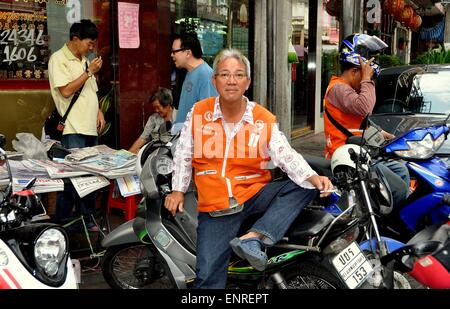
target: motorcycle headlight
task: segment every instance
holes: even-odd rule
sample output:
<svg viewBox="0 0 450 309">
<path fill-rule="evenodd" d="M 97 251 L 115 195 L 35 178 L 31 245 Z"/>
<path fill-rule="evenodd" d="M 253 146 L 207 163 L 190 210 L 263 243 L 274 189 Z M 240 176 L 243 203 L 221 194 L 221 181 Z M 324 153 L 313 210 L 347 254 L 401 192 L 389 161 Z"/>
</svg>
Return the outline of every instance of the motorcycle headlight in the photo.
<svg viewBox="0 0 450 309">
<path fill-rule="evenodd" d="M 158 174 L 166 175 L 171 173 L 173 169 L 173 160 L 169 157 L 167 155 L 163 155 L 159 157 L 156 162 L 156 170 Z"/>
<path fill-rule="evenodd" d="M 34 253 L 36 264 L 40 268 L 45 272 L 45 274 L 51 277 L 55 276 L 58 272 L 60 265 L 64 258 L 66 253 L 67 243 L 66 238 L 62 232 L 58 229 L 54 228 L 49 228 L 43 232 L 35 242 Z"/>
<path fill-rule="evenodd" d="M 433 156 L 436 151 L 440 148 L 445 140 L 445 134 L 442 134 L 434 140 L 431 134 L 426 134 L 422 140 L 418 141 L 408 141 L 406 142 L 410 150 L 400 150 L 393 152 L 397 155 L 404 158 L 419 159 L 427 159 Z"/>
</svg>

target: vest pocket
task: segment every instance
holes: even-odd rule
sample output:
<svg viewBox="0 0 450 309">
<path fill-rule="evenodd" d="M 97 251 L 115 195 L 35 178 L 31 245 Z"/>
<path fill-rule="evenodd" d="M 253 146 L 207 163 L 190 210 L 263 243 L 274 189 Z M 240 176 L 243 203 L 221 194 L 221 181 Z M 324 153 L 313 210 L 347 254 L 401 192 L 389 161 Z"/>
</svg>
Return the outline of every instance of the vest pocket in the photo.
<svg viewBox="0 0 450 309">
<path fill-rule="evenodd" d="M 257 173 L 255 174 L 239 176 L 235 176 L 234 179 L 237 180 L 246 180 L 259 177 L 262 175 Z"/>
<path fill-rule="evenodd" d="M 198 176 L 211 175 L 215 175 L 217 174 L 217 170 L 204 170 L 206 171 L 197 172 L 196 175 Z"/>
</svg>

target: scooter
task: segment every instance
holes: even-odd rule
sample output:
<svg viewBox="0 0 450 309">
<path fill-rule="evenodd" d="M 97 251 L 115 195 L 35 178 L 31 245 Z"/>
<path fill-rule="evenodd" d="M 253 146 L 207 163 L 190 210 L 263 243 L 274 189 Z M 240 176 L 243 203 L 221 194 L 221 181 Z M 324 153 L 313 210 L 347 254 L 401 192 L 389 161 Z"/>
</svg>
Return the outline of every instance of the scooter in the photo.
<svg viewBox="0 0 450 309">
<path fill-rule="evenodd" d="M 102 263 L 102 270 L 105 280 L 114 288 L 185 288 L 191 286 L 195 278 L 195 257 L 197 214 L 197 201 L 194 189 L 185 193 L 184 212 L 173 216 L 164 208 L 164 197 L 171 192 L 171 172 L 173 167 L 172 154 L 175 149 L 176 137 L 167 143 L 156 141 L 150 142 L 138 155 L 138 169 L 144 197 L 135 219 L 120 226 L 107 235 L 102 244 L 107 250 Z M 376 231 L 377 244 L 359 244 L 355 242 L 361 232 L 368 233 L 376 229 L 376 221 L 372 210 L 365 211 L 365 222 L 349 215 L 357 205 L 370 208 L 370 204 L 355 203 L 337 217 L 313 207 L 304 209 L 281 241 L 266 251 L 269 257 L 268 268 L 264 271 L 258 271 L 250 266 L 247 261 L 242 260 L 233 255 L 228 268 L 228 287 L 289 288 L 391 288 L 395 285 L 391 269 L 378 266 L 374 269 L 372 261 L 380 259 L 380 253 L 387 254 L 386 240 L 381 238 Z M 363 253 L 360 245 L 371 247 Z M 370 254 L 370 260 L 365 256 Z"/>
<path fill-rule="evenodd" d="M 381 210 L 379 223 L 383 233 L 405 242 L 412 238 L 417 232 L 430 225 L 439 224 L 446 221 L 450 214 L 450 174 L 449 167 L 445 161 L 434 155 L 449 134 L 449 128 L 444 124 L 423 128 L 415 128 L 386 143 L 377 128 L 364 135 L 365 141 L 363 145 L 373 159 L 382 160 L 403 159 L 409 171 L 411 179 L 410 194 L 402 205 L 387 204 Z M 333 177 L 331 170 L 331 161 L 321 158 L 310 156 L 305 156 L 306 161 L 320 174 Z M 327 203 L 327 210 L 334 215 L 341 213 L 342 207 L 339 203 L 341 193 L 333 193 Z M 381 187 L 386 200 L 389 190 L 387 184 Z M 361 138 L 355 138 L 351 137 L 349 143 L 361 144 Z"/>
<path fill-rule="evenodd" d="M 77 289 L 78 286 L 73 266 L 69 256 L 68 237 L 64 229 L 59 225 L 40 222 L 48 219 L 45 209 L 39 199 L 31 190 L 34 180 L 30 182 L 23 190 L 14 194 L 12 190 L 12 174 L 7 155 L 3 148 L 5 141 L 4 135 L 0 135 L 0 160 L 5 164 L 9 177 L 9 183 L 6 188 L 1 194 L 0 201 L 0 289 Z"/>
<path fill-rule="evenodd" d="M 417 234 L 403 247 L 398 249 L 382 259 L 382 264 L 394 259 L 398 264 L 403 266 L 403 271 L 406 272 L 422 284 L 430 288 L 439 289 L 450 289 L 450 221 L 439 225 L 430 226 Z"/>
</svg>

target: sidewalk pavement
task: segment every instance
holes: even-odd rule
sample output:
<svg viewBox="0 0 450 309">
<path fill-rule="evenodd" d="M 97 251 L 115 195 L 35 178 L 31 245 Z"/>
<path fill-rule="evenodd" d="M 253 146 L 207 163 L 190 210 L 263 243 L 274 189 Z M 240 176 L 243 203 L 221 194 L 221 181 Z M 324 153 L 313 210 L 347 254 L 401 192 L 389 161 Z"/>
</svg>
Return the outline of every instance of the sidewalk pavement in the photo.
<svg viewBox="0 0 450 309">
<path fill-rule="evenodd" d="M 305 136 L 296 139 L 291 142 L 291 145 L 295 150 L 301 154 L 305 154 L 318 156 L 323 157 L 324 155 L 325 139 L 325 135 L 323 131 L 322 132 L 309 134 Z"/>
</svg>

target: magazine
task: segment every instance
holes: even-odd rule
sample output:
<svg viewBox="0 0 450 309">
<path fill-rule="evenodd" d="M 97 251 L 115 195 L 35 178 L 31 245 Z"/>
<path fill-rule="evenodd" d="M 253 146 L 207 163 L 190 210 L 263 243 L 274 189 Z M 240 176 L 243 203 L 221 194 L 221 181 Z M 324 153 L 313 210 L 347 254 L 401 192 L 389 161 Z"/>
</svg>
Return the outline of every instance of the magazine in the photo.
<svg viewBox="0 0 450 309">
<path fill-rule="evenodd" d="M 117 185 L 119 188 L 120 192 L 123 197 L 126 197 L 139 194 L 141 193 L 140 186 L 139 177 L 136 175 L 128 175 L 130 176 L 121 177 L 116 179 Z"/>
</svg>

